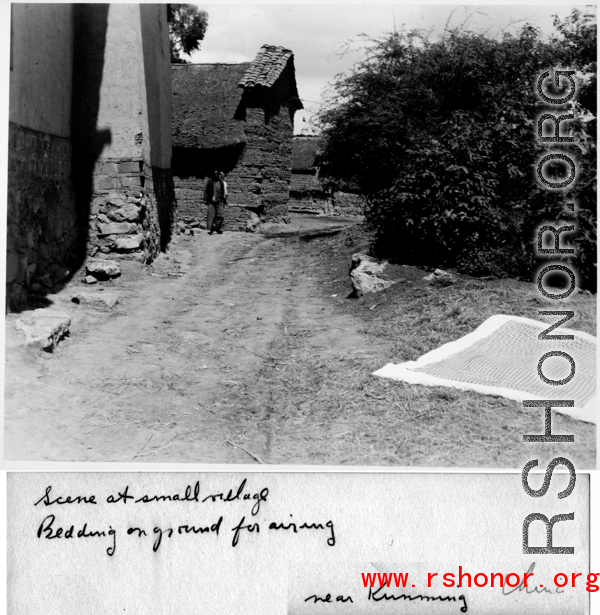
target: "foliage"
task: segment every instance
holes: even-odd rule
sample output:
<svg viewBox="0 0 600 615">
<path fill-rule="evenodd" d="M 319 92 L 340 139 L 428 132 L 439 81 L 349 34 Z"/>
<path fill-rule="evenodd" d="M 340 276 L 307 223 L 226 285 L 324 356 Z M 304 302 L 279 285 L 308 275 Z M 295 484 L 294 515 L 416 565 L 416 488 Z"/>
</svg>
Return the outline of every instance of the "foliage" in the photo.
<svg viewBox="0 0 600 615">
<path fill-rule="evenodd" d="M 187 4 L 168 4 L 168 17 L 170 41 L 170 49 L 171 63 L 187 63 L 187 61 L 181 57 L 181 53 L 190 56 L 193 51 L 200 49 L 200 43 L 204 38 L 208 24 L 208 13 L 204 11 L 199 11 L 197 5 Z"/>
<path fill-rule="evenodd" d="M 579 117 L 572 131 L 580 147 L 578 166 L 579 176 L 573 191 L 569 196 L 578 205 L 577 222 L 577 233 L 574 238 L 577 254 L 576 267 L 583 280 L 583 285 L 592 290 L 596 290 L 597 262 L 597 221 L 596 217 L 597 197 L 597 65 L 597 29 L 595 15 L 591 13 L 582 13 L 575 9 L 563 23 L 555 17 L 554 24 L 566 43 L 566 65 L 578 70 L 581 75 L 579 92 L 575 109 L 578 113 Z"/>
<path fill-rule="evenodd" d="M 565 195 L 538 186 L 534 178 L 534 162 L 550 147 L 535 140 L 536 118 L 544 108 L 537 97 L 534 88 L 539 72 L 553 66 L 575 66 L 580 72 L 593 70 L 591 48 L 595 49 L 595 29 L 588 18 L 575 12 L 564 22 L 555 22 L 560 35 L 544 42 L 538 30 L 526 24 L 517 35 L 506 34 L 498 40 L 476 33 L 453 30 L 434 43 L 421 31 L 395 32 L 383 40 L 371 40 L 365 60 L 349 75 L 337 77 L 334 98 L 319 116 L 328 143 L 323 154 L 323 170 L 330 176 L 358 186 L 370 203 L 365 217 L 376 232 L 375 251 L 378 255 L 407 263 L 452 267 L 471 274 L 531 278 L 535 267 L 533 233 L 537 224 L 566 219 Z M 564 125 L 585 145 L 577 156 L 579 175 L 576 191 L 570 196 L 579 202 L 577 245 L 579 260 L 574 264 L 588 288 L 595 288 L 595 151 L 595 110 L 582 86 L 577 119 Z M 545 167 L 545 172 L 560 178 L 565 171 L 561 163 Z"/>
<path fill-rule="evenodd" d="M 588 77 L 581 86 L 578 99 L 581 106 L 595 116 L 597 104 L 597 78 L 596 74 L 597 46 L 597 27 L 594 13 L 583 13 L 575 8 L 569 17 L 562 21 L 555 16 L 554 25 L 563 38 L 563 44 L 566 54 L 566 61 L 569 66 L 575 67 Z"/>
</svg>

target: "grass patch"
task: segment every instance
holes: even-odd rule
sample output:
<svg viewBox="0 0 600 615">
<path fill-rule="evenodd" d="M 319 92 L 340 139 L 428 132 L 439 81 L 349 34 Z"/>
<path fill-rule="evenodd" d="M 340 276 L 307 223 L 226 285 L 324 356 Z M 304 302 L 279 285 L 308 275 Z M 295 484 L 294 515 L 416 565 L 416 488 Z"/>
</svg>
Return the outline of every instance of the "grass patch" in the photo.
<svg viewBox="0 0 600 615">
<path fill-rule="evenodd" d="M 347 298 L 351 290 L 348 273 L 352 253 L 366 250 L 370 239 L 362 227 L 353 227 L 336 236 L 297 245 L 311 264 L 311 276 L 317 277 L 322 300 L 334 305 L 334 313 L 359 323 L 361 337 L 353 349 L 329 347 L 315 329 L 293 322 L 299 320 L 292 310 L 286 318 L 290 322 L 269 351 L 272 358 L 259 373 L 252 401 L 252 421 L 241 421 L 237 435 L 240 442 L 249 437 L 256 442 L 256 432 L 267 434 L 262 455 L 267 463 L 344 464 L 446 467 L 495 467 L 520 468 L 531 459 L 539 459 L 540 468 L 555 456 L 567 456 L 579 470 L 596 468 L 596 427 L 558 414 L 553 414 L 553 433 L 575 434 L 575 444 L 540 444 L 523 442 L 523 434 L 543 433 L 543 415 L 540 411 L 524 410 L 519 403 L 496 397 L 438 387 L 415 386 L 377 378 L 370 374 L 387 363 L 414 360 L 429 351 L 470 332 L 493 314 L 511 314 L 543 320 L 537 311 L 555 306 L 541 297 L 534 285 L 514 280 L 482 280 L 461 276 L 456 284 L 445 288 L 430 288 L 421 279 L 429 272 L 415 267 L 389 266 L 388 277 L 399 282 L 382 293 L 358 299 Z M 596 296 L 577 294 L 568 304 L 577 314 L 569 326 L 596 335 Z"/>
</svg>

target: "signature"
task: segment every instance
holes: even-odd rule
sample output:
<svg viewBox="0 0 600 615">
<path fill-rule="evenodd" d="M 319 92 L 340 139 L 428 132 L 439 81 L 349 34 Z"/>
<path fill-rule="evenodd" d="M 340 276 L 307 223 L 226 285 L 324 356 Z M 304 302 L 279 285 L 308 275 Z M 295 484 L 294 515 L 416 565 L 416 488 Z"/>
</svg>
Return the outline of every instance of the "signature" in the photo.
<svg viewBox="0 0 600 615">
<path fill-rule="evenodd" d="M 528 594 L 534 594 L 532 593 L 540 594 L 544 593 L 557 594 L 561 594 L 565 591 L 559 587 L 554 591 L 542 586 L 526 586 L 525 583 L 526 576 L 524 574 L 524 579 L 516 587 L 508 589 L 503 586 L 502 589 L 502 595 L 509 595 L 517 591 L 524 591 Z M 535 566 L 535 561 L 530 566 L 526 574 L 533 573 Z"/>
</svg>

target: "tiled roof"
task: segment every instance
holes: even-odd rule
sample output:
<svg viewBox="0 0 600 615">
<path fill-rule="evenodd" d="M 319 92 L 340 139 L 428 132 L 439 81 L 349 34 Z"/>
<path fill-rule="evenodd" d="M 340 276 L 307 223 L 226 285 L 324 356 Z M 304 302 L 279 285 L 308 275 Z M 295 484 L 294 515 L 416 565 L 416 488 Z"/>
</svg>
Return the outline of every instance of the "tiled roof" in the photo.
<svg viewBox="0 0 600 615">
<path fill-rule="evenodd" d="M 239 87 L 247 88 L 255 86 L 271 87 L 276 81 L 293 55 L 292 51 L 283 47 L 267 45 L 263 45 L 257 56 L 245 73 L 239 83 Z"/>
</svg>

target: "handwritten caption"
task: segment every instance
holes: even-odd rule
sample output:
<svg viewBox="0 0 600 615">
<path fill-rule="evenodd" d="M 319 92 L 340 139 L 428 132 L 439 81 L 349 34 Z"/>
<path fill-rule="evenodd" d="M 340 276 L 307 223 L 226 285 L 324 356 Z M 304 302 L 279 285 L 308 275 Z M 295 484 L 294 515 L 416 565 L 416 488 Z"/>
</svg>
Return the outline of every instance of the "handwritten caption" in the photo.
<svg viewBox="0 0 600 615">
<path fill-rule="evenodd" d="M 336 543 L 335 525 L 333 520 L 296 520 L 291 512 L 286 520 L 277 519 L 264 521 L 258 519 L 259 514 L 269 501 L 269 489 L 265 486 L 255 490 L 249 488 L 247 479 L 243 479 L 237 486 L 228 490 L 206 493 L 201 487 L 200 481 L 187 485 L 180 491 L 168 494 L 138 492 L 129 485 L 108 494 L 58 494 L 52 485 L 47 486 L 44 493 L 32 504 L 43 509 L 53 509 L 40 522 L 35 533 L 40 540 L 53 540 L 104 539 L 106 555 L 113 557 L 123 537 L 149 541 L 155 554 L 159 551 L 164 542 L 180 536 L 212 535 L 217 540 L 231 538 L 230 546 L 235 549 L 246 534 L 262 535 L 277 532 L 300 536 L 317 533 L 328 547 L 334 547 Z M 143 507 L 158 503 L 163 508 L 180 503 L 187 503 L 200 507 L 190 513 L 190 519 L 162 526 L 153 524 L 127 524 L 122 529 L 107 522 L 103 527 L 86 520 L 84 513 L 76 523 L 64 522 L 60 517 L 60 512 L 65 509 L 94 507 L 107 505 L 112 506 Z M 250 509 L 233 523 L 223 514 L 214 513 L 213 518 L 205 519 L 204 512 L 213 504 L 227 504 L 232 506 L 245 503 Z M 199 515 L 203 517 L 201 522 L 196 519 Z M 232 511 L 231 517 L 238 511 Z"/>
</svg>

